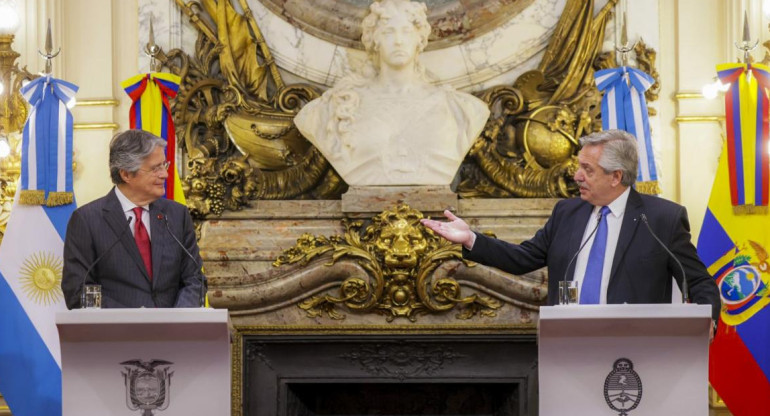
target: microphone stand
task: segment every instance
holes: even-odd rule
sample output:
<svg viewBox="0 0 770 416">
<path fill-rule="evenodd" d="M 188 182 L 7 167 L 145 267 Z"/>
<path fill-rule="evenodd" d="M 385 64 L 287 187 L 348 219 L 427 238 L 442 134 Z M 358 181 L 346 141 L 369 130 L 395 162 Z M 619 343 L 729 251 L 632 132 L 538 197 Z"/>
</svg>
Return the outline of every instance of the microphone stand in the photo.
<svg viewBox="0 0 770 416">
<path fill-rule="evenodd" d="M 196 273 L 197 273 L 200 285 L 199 294 L 199 304 L 201 308 L 205 308 L 205 293 L 204 288 L 205 284 L 203 276 L 202 277 L 201 266 L 197 260 L 187 249 L 182 243 L 174 234 L 170 229 L 168 222 L 167 215 L 163 214 L 163 221 L 167 231 L 172 237 L 175 241 L 183 250 L 186 254 L 193 262 L 196 266 Z"/>
<path fill-rule="evenodd" d="M 569 304 L 569 295 L 567 289 L 567 285 L 569 270 L 572 264 L 576 259 L 579 253 L 580 253 L 587 243 L 596 232 L 601 221 L 602 217 L 601 211 L 597 215 L 597 222 L 595 226 L 589 235 L 582 243 L 577 251 L 570 260 L 567 265 L 563 279 L 565 289 L 561 295 L 560 304 Z"/>
<path fill-rule="evenodd" d="M 645 225 L 649 232 L 662 248 L 668 253 L 670 257 L 674 259 L 681 271 L 682 277 L 682 303 L 689 303 L 689 289 L 685 271 L 681 263 L 678 259 L 662 241 L 658 237 L 653 231 L 650 226 L 648 222 L 647 218 L 645 214 L 641 214 L 640 217 L 642 221 Z"/>
</svg>

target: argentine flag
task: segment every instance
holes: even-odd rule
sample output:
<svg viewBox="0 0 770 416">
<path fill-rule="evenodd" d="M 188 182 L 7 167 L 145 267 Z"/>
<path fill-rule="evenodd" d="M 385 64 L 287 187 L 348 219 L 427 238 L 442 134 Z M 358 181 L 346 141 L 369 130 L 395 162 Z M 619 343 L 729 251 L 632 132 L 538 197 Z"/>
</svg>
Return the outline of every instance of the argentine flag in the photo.
<svg viewBox="0 0 770 416">
<path fill-rule="evenodd" d="M 58 335 L 55 324 L 55 313 L 66 310 L 61 287 L 64 238 L 68 221 L 75 207 L 72 185 L 72 141 L 73 119 L 67 105 L 74 97 L 77 86 L 47 75 L 33 80 L 20 90 L 32 107 L 23 132 L 21 154 L 21 173 L 17 190 L 0 248 L 0 389 L 14 416 L 58 416 L 62 415 L 61 380 L 61 355 Z"/>
<path fill-rule="evenodd" d="M 55 312 L 66 310 L 61 289 L 63 241 L 68 220 L 75 208 L 75 204 L 53 207 L 18 204 L 18 191 L 0 248 L 0 391 L 7 401 L 14 416 L 46 416 L 61 415 L 61 362 L 59 340 L 55 324 Z"/>
</svg>

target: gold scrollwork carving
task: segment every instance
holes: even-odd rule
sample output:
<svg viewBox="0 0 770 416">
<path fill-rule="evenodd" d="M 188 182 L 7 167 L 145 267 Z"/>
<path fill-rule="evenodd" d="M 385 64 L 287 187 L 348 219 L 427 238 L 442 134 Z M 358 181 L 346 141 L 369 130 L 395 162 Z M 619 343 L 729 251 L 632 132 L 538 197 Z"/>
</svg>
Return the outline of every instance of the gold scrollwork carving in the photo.
<svg viewBox="0 0 770 416">
<path fill-rule="evenodd" d="M 298 263 L 305 264 L 315 258 L 330 254 L 329 266 L 344 258 L 356 261 L 366 272 L 366 276 L 350 276 L 341 283 L 338 296 L 326 295 L 314 296 L 298 304 L 311 318 L 325 314 L 334 319 L 344 319 L 345 315 L 337 311 L 337 305 L 343 305 L 354 312 L 377 312 L 385 315 L 388 323 L 397 317 L 405 317 L 415 322 L 419 314 L 444 312 L 459 306 L 458 319 L 469 319 L 477 315 L 493 316 L 502 305 L 498 300 L 473 294 L 465 297 L 458 282 L 449 276 L 435 277 L 433 273 L 439 265 L 449 260 L 463 261 L 460 247 L 440 238 L 420 223 L 424 215 L 403 202 L 391 209 L 383 211 L 368 222 L 357 219 L 343 219 L 344 236 L 323 237 L 306 234 L 300 237 L 295 246 L 286 250 L 273 264 L 277 267 L 284 264 Z"/>
<path fill-rule="evenodd" d="M 201 218 L 211 214 L 218 215 L 227 210 L 237 211 L 255 199 L 338 198 L 347 187 L 324 158 L 299 133 L 293 123 L 293 117 L 303 104 L 319 95 L 313 87 L 301 84 L 285 86 L 246 2 L 241 0 L 242 16 L 227 2 L 187 2 L 175 1 L 200 32 L 193 57 L 176 48 L 167 54 L 161 52 L 157 58 L 167 67 L 182 78 L 182 84 L 173 106 L 173 111 L 180 142 L 184 144 L 188 168 L 183 183 L 188 205 L 195 217 Z"/>
<path fill-rule="evenodd" d="M 616 1 L 609 1 L 595 17 L 593 13 L 593 1 L 568 1 L 538 69 L 521 74 L 512 87 L 496 87 L 482 93 L 481 98 L 487 102 L 492 110 L 492 115 L 483 132 L 470 151 L 461 170 L 457 192 L 464 198 L 493 197 L 568 197 L 576 194 L 577 190 L 572 179 L 577 166 L 578 137 L 601 129 L 600 108 L 601 95 L 593 82 L 594 61 L 598 54 L 610 12 Z"/>
</svg>

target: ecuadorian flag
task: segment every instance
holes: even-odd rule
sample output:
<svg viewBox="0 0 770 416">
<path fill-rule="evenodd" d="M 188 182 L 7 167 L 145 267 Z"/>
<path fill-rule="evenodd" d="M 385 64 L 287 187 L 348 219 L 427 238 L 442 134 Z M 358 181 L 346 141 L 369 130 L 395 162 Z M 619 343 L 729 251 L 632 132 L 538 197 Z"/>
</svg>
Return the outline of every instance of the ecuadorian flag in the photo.
<svg viewBox="0 0 770 416">
<path fill-rule="evenodd" d="M 180 78 L 174 74 L 164 73 L 149 73 L 137 75 L 124 81 L 120 84 L 132 100 L 129 116 L 131 129 L 139 129 L 147 131 L 167 141 L 166 153 L 167 159 L 170 163 L 169 174 L 166 184 L 166 198 L 186 204 L 176 164 L 176 146 L 175 129 L 171 111 L 170 100 L 176 97 L 179 88 Z"/>
<path fill-rule="evenodd" d="M 734 416 L 770 416 L 770 305 L 770 216 L 767 209 L 767 171 L 769 167 L 767 87 L 757 88 L 757 80 L 762 84 L 764 74 L 754 74 L 746 81 L 745 66 L 731 64 L 732 68 L 721 67 L 720 78 L 731 76 L 731 89 L 726 95 L 728 139 L 723 148 L 702 229 L 698 241 L 698 253 L 716 280 L 721 295 L 722 305 L 718 332 L 710 348 L 710 382 Z"/>
</svg>

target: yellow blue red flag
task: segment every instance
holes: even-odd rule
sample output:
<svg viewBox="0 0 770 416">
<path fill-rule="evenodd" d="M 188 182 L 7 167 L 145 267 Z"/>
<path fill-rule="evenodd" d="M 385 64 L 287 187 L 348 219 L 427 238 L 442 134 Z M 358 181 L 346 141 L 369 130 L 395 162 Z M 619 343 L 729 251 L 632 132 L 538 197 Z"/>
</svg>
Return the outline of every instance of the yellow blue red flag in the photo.
<svg viewBox="0 0 770 416">
<path fill-rule="evenodd" d="M 169 174 L 166 184 L 166 198 L 186 204 L 176 164 L 176 146 L 175 129 L 170 106 L 170 100 L 176 97 L 179 88 L 180 78 L 174 74 L 164 73 L 149 73 L 137 75 L 124 81 L 120 84 L 132 100 L 129 116 L 131 129 L 139 129 L 147 131 L 167 141 L 166 153 L 167 159 L 170 163 Z"/>
<path fill-rule="evenodd" d="M 757 65 L 752 68 L 738 63 L 718 66 L 721 82 L 730 82 L 731 86 L 726 96 L 726 104 L 728 137 L 724 144 L 703 225 L 698 241 L 698 253 L 716 280 L 722 300 L 719 329 L 710 348 L 710 362 L 709 377 L 711 384 L 734 416 L 770 416 L 770 274 L 770 216 L 767 209 L 767 194 L 770 189 L 767 182 L 768 160 L 768 98 L 767 69 Z"/>
<path fill-rule="evenodd" d="M 767 207 L 770 176 L 770 156 L 767 151 L 768 133 L 768 114 L 770 114 L 770 102 L 766 93 L 770 87 L 770 68 L 760 64 L 749 64 L 731 63 L 717 66 L 718 75 L 722 83 L 731 85 L 725 95 L 726 135 L 726 157 L 728 165 L 729 190 L 732 204 L 739 210 L 752 210 L 759 206 Z"/>
</svg>

